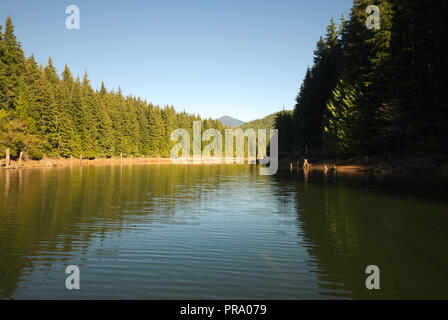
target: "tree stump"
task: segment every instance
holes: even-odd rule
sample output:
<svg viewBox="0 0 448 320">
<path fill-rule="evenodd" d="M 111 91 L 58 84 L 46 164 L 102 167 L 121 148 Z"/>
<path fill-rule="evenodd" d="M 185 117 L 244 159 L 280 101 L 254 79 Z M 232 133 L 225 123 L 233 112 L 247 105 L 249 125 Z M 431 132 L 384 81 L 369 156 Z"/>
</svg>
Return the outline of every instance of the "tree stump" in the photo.
<svg viewBox="0 0 448 320">
<path fill-rule="evenodd" d="M 6 168 L 9 168 L 10 166 L 10 150 L 11 149 L 7 148 L 6 149 L 5 157 L 6 163 L 5 162 Z"/>
<path fill-rule="evenodd" d="M 23 166 L 22 161 L 23 155 L 23 151 L 21 151 L 19 155 L 18 163 L 18 167 L 21 168 Z"/>
<path fill-rule="evenodd" d="M 309 164 L 307 159 L 304 159 L 303 169 L 306 171 L 308 171 L 310 166 L 310 164 Z"/>
</svg>

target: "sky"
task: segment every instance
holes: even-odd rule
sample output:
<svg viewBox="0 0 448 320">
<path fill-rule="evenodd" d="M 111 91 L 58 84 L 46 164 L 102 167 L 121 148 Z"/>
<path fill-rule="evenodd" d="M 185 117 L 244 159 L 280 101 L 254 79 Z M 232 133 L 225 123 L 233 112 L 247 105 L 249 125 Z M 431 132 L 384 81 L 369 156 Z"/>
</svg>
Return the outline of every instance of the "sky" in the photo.
<svg viewBox="0 0 448 320">
<path fill-rule="evenodd" d="M 1 0 L 0 5 L 0 18 L 3 25 L 7 15 L 10 15 L 16 28 L 15 33 L 27 56 L 33 54 L 38 62 L 46 64 L 50 55 L 60 74 L 67 63 L 73 74 L 81 77 L 86 69 L 93 87 L 99 88 L 103 80 L 107 89 L 116 89 L 120 86 L 124 94 L 137 96 L 159 105 L 174 105 L 176 110 L 199 114 L 203 117 L 217 118 L 226 115 L 245 121 L 254 120 L 284 109 L 292 109 L 307 66 L 311 66 L 316 42 L 324 32 L 332 16 L 338 23 L 342 13 L 348 15 L 353 0 L 255 0 L 163 0 L 158 1 L 48 0 L 33 1 L 17 0 Z M 80 12 L 80 30 L 70 30 L 66 28 L 66 8 L 70 5 L 78 5 Z"/>
</svg>

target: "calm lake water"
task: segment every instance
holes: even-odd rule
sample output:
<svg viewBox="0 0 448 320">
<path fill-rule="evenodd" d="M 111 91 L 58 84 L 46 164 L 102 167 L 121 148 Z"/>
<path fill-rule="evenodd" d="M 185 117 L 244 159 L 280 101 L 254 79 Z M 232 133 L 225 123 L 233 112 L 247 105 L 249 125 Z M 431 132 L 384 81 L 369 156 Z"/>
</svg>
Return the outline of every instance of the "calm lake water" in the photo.
<svg viewBox="0 0 448 320">
<path fill-rule="evenodd" d="M 421 177 L 416 178 L 331 174 L 313 172 L 306 176 L 297 173 L 281 172 L 275 176 L 259 176 L 256 166 L 242 165 L 185 166 L 179 165 L 112 165 L 0 171 L 0 299 L 79 299 L 311 299 L 333 299 L 448 298 L 448 210 L 447 183 Z M 365 267 L 376 264 L 381 270 L 381 290 L 369 291 L 365 288 Z M 80 267 L 81 290 L 66 290 L 66 265 L 76 265 Z"/>
</svg>

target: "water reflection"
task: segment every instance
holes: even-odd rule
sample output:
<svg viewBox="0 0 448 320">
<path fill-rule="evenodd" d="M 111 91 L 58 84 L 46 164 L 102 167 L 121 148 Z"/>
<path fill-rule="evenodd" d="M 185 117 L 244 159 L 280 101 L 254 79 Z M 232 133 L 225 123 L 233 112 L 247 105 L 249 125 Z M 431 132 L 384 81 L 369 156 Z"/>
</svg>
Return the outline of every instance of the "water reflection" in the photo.
<svg viewBox="0 0 448 320">
<path fill-rule="evenodd" d="M 273 176 L 259 176 L 256 166 L 240 165 L 187 166 L 183 165 L 124 165 L 73 167 L 0 171 L 0 298 L 147 298 L 170 299 L 235 298 L 248 299 L 358 298 L 446 298 L 448 260 L 446 254 L 448 220 L 444 185 L 419 183 L 419 189 L 401 178 L 393 181 L 368 176 L 346 177 L 339 174 L 309 172 L 305 177 L 301 171 Z M 369 292 L 364 287 L 366 265 L 377 264 L 381 270 L 381 291 Z M 81 267 L 81 290 L 74 292 L 65 289 L 65 267 L 70 263 Z"/>
<path fill-rule="evenodd" d="M 284 184 L 294 184 L 296 188 L 298 208 L 298 225 L 307 240 L 306 246 L 310 255 L 316 258 L 320 292 L 327 295 L 361 299 L 388 299 L 392 298 L 411 299 L 448 299 L 448 257 L 446 250 L 448 243 L 448 215 L 446 199 L 446 181 L 423 180 L 410 177 L 383 177 L 363 175 L 333 175 L 317 172 L 312 172 L 305 177 L 292 179 L 282 179 Z M 364 270 L 369 265 L 379 265 L 381 272 L 381 291 L 367 291 L 364 284 L 366 277 Z"/>
</svg>

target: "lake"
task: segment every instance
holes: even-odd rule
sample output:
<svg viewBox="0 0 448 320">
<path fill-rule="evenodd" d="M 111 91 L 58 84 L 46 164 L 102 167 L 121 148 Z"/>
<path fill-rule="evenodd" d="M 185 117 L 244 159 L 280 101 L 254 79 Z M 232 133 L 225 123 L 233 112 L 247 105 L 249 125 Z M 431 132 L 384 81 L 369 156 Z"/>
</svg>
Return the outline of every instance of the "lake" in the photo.
<svg viewBox="0 0 448 320">
<path fill-rule="evenodd" d="M 260 176 L 255 165 L 139 165 L 134 164 L 11 170 L 0 170 L 0 299 L 332 299 L 409 299 L 448 298 L 448 201 L 446 180 L 427 177 L 404 177 L 314 172 L 280 172 L 274 176 Z M 365 268 L 376 264 L 380 270 L 381 290 L 367 290 Z M 80 290 L 66 290 L 67 265 L 78 265 L 80 272 Z"/>
</svg>

